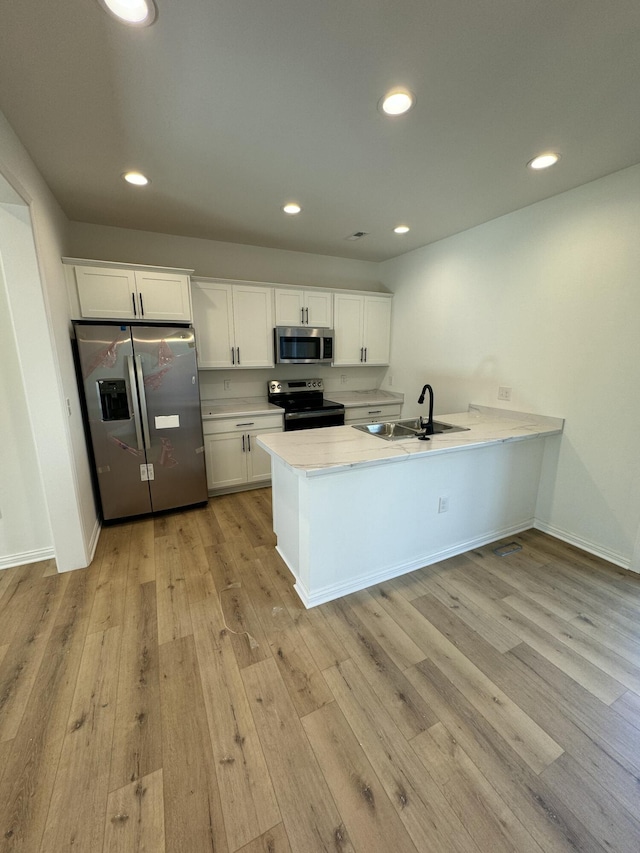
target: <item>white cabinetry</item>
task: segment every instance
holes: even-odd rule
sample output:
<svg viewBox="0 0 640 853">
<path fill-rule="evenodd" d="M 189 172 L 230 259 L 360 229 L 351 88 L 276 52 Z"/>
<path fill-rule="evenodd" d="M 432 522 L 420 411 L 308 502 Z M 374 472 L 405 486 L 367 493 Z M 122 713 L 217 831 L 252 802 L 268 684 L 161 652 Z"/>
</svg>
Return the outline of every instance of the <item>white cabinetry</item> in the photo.
<svg viewBox="0 0 640 853">
<path fill-rule="evenodd" d="M 220 281 L 199 279 L 194 281 L 192 294 L 199 368 L 266 368 L 274 366 L 273 341 L 273 288 Z"/>
<path fill-rule="evenodd" d="M 390 347 L 391 297 L 367 295 L 356 293 L 336 293 L 334 302 L 335 324 L 335 355 L 333 363 L 336 366 L 361 365 L 385 365 L 389 363 Z"/>
<path fill-rule="evenodd" d="M 345 424 L 350 424 L 373 423 L 398 420 L 401 416 L 402 403 L 394 403 L 392 404 L 373 404 L 369 406 L 362 406 L 345 409 Z"/>
<path fill-rule="evenodd" d="M 328 328 L 333 328 L 333 292 L 320 289 L 308 290 L 285 289 L 275 288 L 275 313 L 277 326 L 304 326 Z"/>
<path fill-rule="evenodd" d="M 208 488 L 210 492 L 234 491 L 254 485 L 263 485 L 269 482 L 271 477 L 270 456 L 256 442 L 257 435 L 282 431 L 282 414 L 274 415 L 250 415 L 212 420 L 205 420 L 203 425 L 206 467 Z"/>
<path fill-rule="evenodd" d="M 191 310 L 189 270 L 180 270 L 139 267 L 100 262 L 93 264 L 83 261 L 73 263 L 73 259 L 63 259 L 70 268 L 79 311 L 77 315 L 81 318 L 173 322 L 190 322 L 192 318 Z"/>
</svg>

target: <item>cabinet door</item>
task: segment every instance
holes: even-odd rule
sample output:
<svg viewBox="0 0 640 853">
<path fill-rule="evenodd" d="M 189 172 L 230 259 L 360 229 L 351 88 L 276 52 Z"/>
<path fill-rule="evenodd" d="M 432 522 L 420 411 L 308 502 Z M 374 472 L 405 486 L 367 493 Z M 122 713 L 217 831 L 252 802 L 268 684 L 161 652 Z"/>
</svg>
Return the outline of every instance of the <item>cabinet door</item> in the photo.
<svg viewBox="0 0 640 853">
<path fill-rule="evenodd" d="M 304 309 L 303 292 L 299 290 L 279 289 L 274 289 L 275 305 L 275 326 L 298 326 L 303 325 L 304 319 Z"/>
<path fill-rule="evenodd" d="M 367 365 L 385 365 L 389 363 L 390 355 L 391 300 L 387 298 L 365 297 L 364 333 L 364 345 L 366 349 L 365 361 Z"/>
<path fill-rule="evenodd" d="M 233 323 L 236 352 L 236 366 L 245 368 L 266 367 L 274 367 L 273 322 L 273 312 L 272 307 L 273 289 L 240 285 L 233 287 Z"/>
<path fill-rule="evenodd" d="M 178 321 L 191 321 L 191 309 L 189 279 L 186 275 L 149 271 L 135 271 L 139 314 L 143 320 L 156 320 L 169 322 Z"/>
<path fill-rule="evenodd" d="M 107 268 L 75 266 L 75 271 L 81 314 L 84 318 L 138 319 L 139 310 L 137 306 L 135 276 L 133 270 L 122 270 Z"/>
<path fill-rule="evenodd" d="M 247 471 L 246 435 L 239 433 L 224 433 L 205 436 L 205 457 L 208 489 L 213 489 L 234 486 L 246 483 Z M 243 438 L 245 446 L 243 451 Z"/>
<path fill-rule="evenodd" d="M 247 482 L 251 483 L 270 480 L 271 476 L 271 457 L 263 448 L 258 446 L 256 435 L 272 433 L 283 431 L 281 429 L 273 428 L 275 429 L 258 430 L 250 431 L 247 435 L 247 442 L 249 449 L 247 456 Z"/>
<path fill-rule="evenodd" d="M 364 320 L 364 297 L 356 294 L 335 294 L 334 309 L 335 314 L 334 321 L 335 336 L 333 365 L 358 365 L 362 363 Z"/>
<path fill-rule="evenodd" d="M 305 291 L 305 324 L 314 327 L 333 328 L 333 294 L 330 292 Z"/>
<path fill-rule="evenodd" d="M 193 284 L 192 297 L 198 361 L 198 368 L 223 368 L 232 366 L 232 348 L 235 344 L 233 336 L 233 323 L 232 290 L 230 285 L 199 282 Z"/>
</svg>

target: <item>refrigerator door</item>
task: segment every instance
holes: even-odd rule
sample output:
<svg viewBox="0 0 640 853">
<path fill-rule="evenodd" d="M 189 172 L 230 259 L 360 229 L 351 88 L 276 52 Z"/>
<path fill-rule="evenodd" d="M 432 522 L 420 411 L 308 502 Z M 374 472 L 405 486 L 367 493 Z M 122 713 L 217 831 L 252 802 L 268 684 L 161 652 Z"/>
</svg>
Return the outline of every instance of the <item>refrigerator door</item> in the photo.
<svg viewBox="0 0 640 853">
<path fill-rule="evenodd" d="M 152 505 L 154 512 L 207 501 L 208 497 L 206 477 L 194 329 L 185 327 L 132 326 L 135 365 L 142 416 L 142 430 L 145 442 Z"/>
<path fill-rule="evenodd" d="M 75 330 L 97 480 L 104 519 L 108 520 L 151 512 L 152 508 L 142 434 L 142 426 L 135 384 L 135 366 L 130 327 L 125 325 L 93 325 L 75 324 Z"/>
</svg>

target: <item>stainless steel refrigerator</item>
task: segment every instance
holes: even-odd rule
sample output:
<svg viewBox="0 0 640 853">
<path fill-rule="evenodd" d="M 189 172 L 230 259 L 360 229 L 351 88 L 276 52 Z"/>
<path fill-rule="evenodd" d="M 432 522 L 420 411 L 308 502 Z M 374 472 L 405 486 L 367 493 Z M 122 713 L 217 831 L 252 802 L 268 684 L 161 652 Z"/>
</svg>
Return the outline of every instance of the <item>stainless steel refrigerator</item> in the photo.
<svg viewBox="0 0 640 853">
<path fill-rule="evenodd" d="M 77 321 L 74 325 L 78 359 L 86 405 L 86 418 L 93 451 L 96 478 L 104 520 L 111 520 L 206 502 L 207 489 L 194 331 L 192 327 L 86 323 Z"/>
</svg>

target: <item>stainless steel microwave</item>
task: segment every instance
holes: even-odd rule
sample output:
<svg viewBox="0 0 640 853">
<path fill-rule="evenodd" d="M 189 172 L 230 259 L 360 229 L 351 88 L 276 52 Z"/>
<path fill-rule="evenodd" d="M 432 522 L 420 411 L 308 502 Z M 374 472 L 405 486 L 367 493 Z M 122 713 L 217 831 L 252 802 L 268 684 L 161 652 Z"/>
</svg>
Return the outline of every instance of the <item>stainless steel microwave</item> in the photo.
<svg viewBox="0 0 640 853">
<path fill-rule="evenodd" d="M 274 336 L 275 358 L 276 363 L 308 364 L 313 363 L 331 363 L 333 359 L 333 351 L 334 333 L 332 329 L 324 328 L 296 327 L 281 327 L 274 328 Z"/>
</svg>

